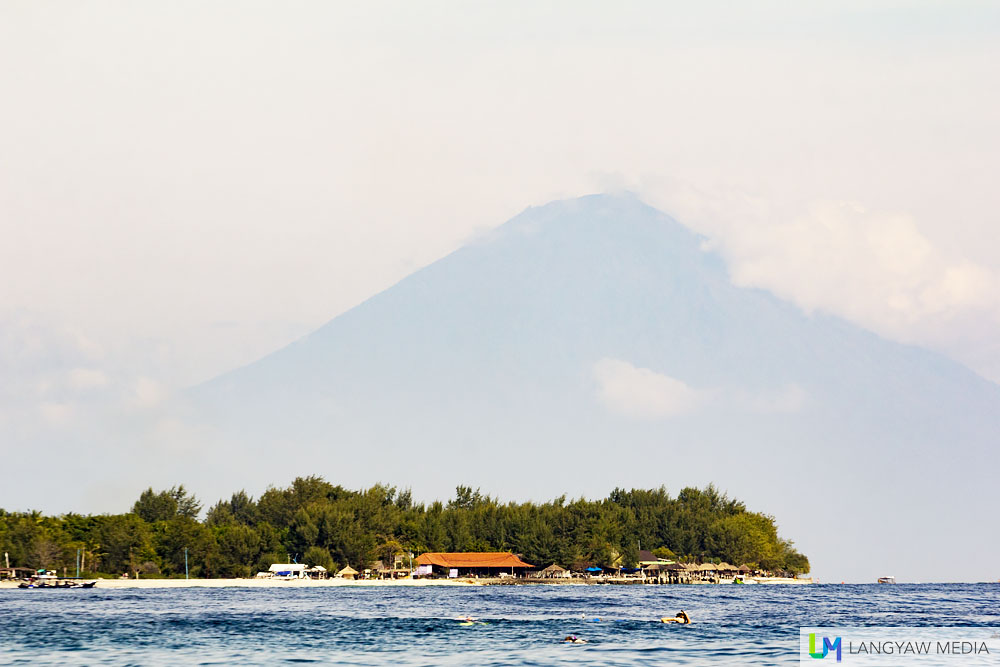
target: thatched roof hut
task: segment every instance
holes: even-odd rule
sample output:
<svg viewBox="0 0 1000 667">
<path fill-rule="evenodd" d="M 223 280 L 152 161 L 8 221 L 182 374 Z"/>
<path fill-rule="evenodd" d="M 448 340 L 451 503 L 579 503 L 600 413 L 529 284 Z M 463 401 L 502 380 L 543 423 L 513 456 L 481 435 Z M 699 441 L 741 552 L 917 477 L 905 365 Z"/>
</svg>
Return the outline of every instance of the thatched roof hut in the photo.
<svg viewBox="0 0 1000 667">
<path fill-rule="evenodd" d="M 554 563 L 539 571 L 537 576 L 544 578 L 564 578 L 570 576 L 569 571 Z"/>
<path fill-rule="evenodd" d="M 337 573 L 337 576 L 346 579 L 354 579 L 359 572 L 348 565 L 342 569 Z"/>
<path fill-rule="evenodd" d="M 741 565 L 737 569 L 737 571 L 743 574 L 747 574 L 747 573 L 751 572 L 750 568 L 745 564 Z"/>
</svg>

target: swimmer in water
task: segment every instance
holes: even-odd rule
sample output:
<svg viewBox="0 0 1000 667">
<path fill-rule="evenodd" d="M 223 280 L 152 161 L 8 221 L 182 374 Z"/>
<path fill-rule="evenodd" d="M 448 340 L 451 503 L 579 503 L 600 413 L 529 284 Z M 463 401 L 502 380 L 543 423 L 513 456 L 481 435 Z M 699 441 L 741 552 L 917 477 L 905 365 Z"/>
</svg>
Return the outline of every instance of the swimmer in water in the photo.
<svg viewBox="0 0 1000 667">
<path fill-rule="evenodd" d="M 587 641 L 578 637 L 574 635 L 568 635 L 563 641 L 563 643 L 569 643 L 582 644 L 587 643 Z"/>
<path fill-rule="evenodd" d="M 665 617 L 660 619 L 662 623 L 667 623 L 690 624 L 691 620 L 687 613 L 681 609 L 675 617 Z"/>
</svg>

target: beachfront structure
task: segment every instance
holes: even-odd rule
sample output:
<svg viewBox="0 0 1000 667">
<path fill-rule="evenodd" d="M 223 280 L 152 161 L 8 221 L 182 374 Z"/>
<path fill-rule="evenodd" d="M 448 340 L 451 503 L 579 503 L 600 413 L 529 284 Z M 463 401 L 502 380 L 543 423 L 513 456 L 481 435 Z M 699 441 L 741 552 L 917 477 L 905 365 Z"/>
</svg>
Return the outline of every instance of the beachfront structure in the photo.
<svg viewBox="0 0 1000 667">
<path fill-rule="evenodd" d="M 268 571 L 262 571 L 257 573 L 255 578 L 262 579 L 279 579 L 283 580 L 304 579 L 316 580 L 328 578 L 329 574 L 325 567 L 318 565 L 312 567 L 308 567 L 304 564 L 294 563 L 278 563 L 270 566 Z"/>
<path fill-rule="evenodd" d="M 410 569 L 403 565 L 402 557 L 398 556 L 394 559 L 392 566 L 388 567 L 382 560 L 376 561 L 371 569 L 365 569 L 366 577 L 374 577 L 380 579 L 393 579 L 408 578 L 411 573 Z"/>
<path fill-rule="evenodd" d="M 558 565 L 553 563 L 539 572 L 537 576 L 541 578 L 547 578 L 551 579 L 560 578 L 570 578 L 572 573 Z"/>
<path fill-rule="evenodd" d="M 307 568 L 305 564 L 292 563 L 290 564 L 272 564 L 269 568 L 270 578 L 287 579 L 301 579 L 308 578 L 306 574 Z"/>
<path fill-rule="evenodd" d="M 416 560 L 418 576 L 440 575 L 452 578 L 473 576 L 481 577 L 523 576 L 524 572 L 534 566 L 521 560 L 517 555 L 504 552 L 428 552 L 420 555 Z"/>
<path fill-rule="evenodd" d="M 717 571 L 721 574 L 725 576 L 732 576 L 738 572 L 738 568 L 723 561 L 717 565 Z"/>
<path fill-rule="evenodd" d="M 26 579 L 37 572 L 34 568 L 16 567 L 4 567 L 0 569 L 0 580 L 7 579 Z"/>
<path fill-rule="evenodd" d="M 667 572 L 678 572 L 677 568 L 668 571 L 668 566 L 677 564 L 674 561 L 667 559 L 657 557 L 651 551 L 645 550 L 639 550 L 638 555 L 638 568 L 642 574 L 643 578 L 665 583 L 669 577 Z"/>
<path fill-rule="evenodd" d="M 348 565 L 339 571 L 336 576 L 340 578 L 352 580 L 360 573 L 358 571 Z"/>
<path fill-rule="evenodd" d="M 651 565 L 665 565 L 673 563 L 674 561 L 667 559 L 657 557 L 650 550 L 638 550 L 638 559 L 637 563 L 640 568 Z"/>
</svg>

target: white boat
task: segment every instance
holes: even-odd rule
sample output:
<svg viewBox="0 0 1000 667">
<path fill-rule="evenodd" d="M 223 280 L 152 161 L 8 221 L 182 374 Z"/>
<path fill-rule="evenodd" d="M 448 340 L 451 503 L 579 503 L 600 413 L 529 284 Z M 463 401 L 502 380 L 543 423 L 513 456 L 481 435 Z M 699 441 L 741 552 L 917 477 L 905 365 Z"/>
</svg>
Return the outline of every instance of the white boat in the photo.
<svg viewBox="0 0 1000 667">
<path fill-rule="evenodd" d="M 894 576 L 888 576 L 878 577 L 877 583 L 882 584 L 895 584 L 896 582 Z"/>
</svg>

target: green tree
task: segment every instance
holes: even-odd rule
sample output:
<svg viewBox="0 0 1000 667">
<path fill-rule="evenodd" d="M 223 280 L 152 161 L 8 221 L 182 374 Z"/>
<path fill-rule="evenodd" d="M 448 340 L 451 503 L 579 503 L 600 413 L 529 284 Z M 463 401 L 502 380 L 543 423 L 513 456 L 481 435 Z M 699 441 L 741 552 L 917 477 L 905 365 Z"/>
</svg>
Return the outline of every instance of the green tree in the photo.
<svg viewBox="0 0 1000 667">
<path fill-rule="evenodd" d="M 96 529 L 96 546 L 99 554 L 101 570 L 109 573 L 134 572 L 138 564 L 156 559 L 156 554 L 153 549 L 149 527 L 141 517 L 135 514 L 109 515 L 102 517 Z"/>
<path fill-rule="evenodd" d="M 214 535 L 208 527 L 187 516 L 179 515 L 168 521 L 158 524 L 155 539 L 156 552 L 160 559 L 161 567 L 166 574 L 183 574 L 185 570 L 185 548 L 187 551 L 188 572 L 194 576 L 207 577 L 217 575 L 216 561 L 219 550 Z"/>
<path fill-rule="evenodd" d="M 151 523 L 170 520 L 176 516 L 182 516 L 194 519 L 200 513 L 201 505 L 194 496 L 187 491 L 182 484 L 165 491 L 155 492 L 151 487 L 142 493 L 133 506 L 132 513 L 141 517 L 144 521 Z"/>
<path fill-rule="evenodd" d="M 261 557 L 263 544 L 260 534 L 254 529 L 248 526 L 239 524 L 229 524 L 218 528 L 215 536 L 219 553 L 216 568 L 217 575 L 221 577 L 248 577 L 252 575 L 253 568 Z"/>
<path fill-rule="evenodd" d="M 677 556 L 673 551 L 666 547 L 659 547 L 652 550 L 652 554 L 658 559 L 671 560 L 676 560 Z"/>
<path fill-rule="evenodd" d="M 168 492 L 175 501 L 177 507 L 176 511 L 177 515 L 193 519 L 197 518 L 201 510 L 202 506 L 195 496 L 187 491 L 182 484 L 171 488 Z"/>
<path fill-rule="evenodd" d="M 138 515 L 144 522 L 151 523 L 159 521 L 166 521 L 177 515 L 178 509 L 177 501 L 169 491 L 154 492 L 151 487 L 142 493 L 133 506 L 132 513 Z"/>
<path fill-rule="evenodd" d="M 311 546 L 306 551 L 303 558 L 303 562 L 311 566 L 321 566 L 325 568 L 329 571 L 334 570 L 335 564 L 332 559 L 328 550 L 319 546 Z"/>
</svg>

